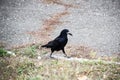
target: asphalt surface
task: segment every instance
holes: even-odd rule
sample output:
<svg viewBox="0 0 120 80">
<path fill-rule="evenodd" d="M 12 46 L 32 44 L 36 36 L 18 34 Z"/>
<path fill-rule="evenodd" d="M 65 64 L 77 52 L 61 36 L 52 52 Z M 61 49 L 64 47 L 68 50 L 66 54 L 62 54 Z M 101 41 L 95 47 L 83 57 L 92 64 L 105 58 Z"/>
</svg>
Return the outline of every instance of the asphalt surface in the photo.
<svg viewBox="0 0 120 80">
<path fill-rule="evenodd" d="M 0 3 L 0 43 L 4 43 L 6 48 L 9 48 L 16 45 L 28 44 L 29 43 L 37 42 L 36 38 L 29 34 L 26 33 L 29 31 L 35 31 L 39 30 L 43 27 L 45 19 L 46 20 L 48 20 L 55 15 L 63 12 L 67 12 L 68 14 L 62 16 L 58 15 L 56 16 L 60 16 L 59 19 L 55 17 L 60 23 L 61 24 L 53 24 L 50 26 L 54 26 L 54 28 L 49 34 L 51 38 L 51 39 L 56 37 L 62 29 L 66 28 L 70 30 L 73 35 L 73 37 L 69 37 L 69 44 L 74 45 L 78 45 L 87 46 L 92 48 L 98 50 L 99 54 L 103 55 L 107 55 L 120 53 L 120 1 L 118 0 L 68 0 L 63 0 L 61 3 L 59 0 L 55 0 L 59 2 L 45 2 L 48 0 L 1 0 Z M 49 0 L 47 1 L 51 1 L 53 0 Z"/>
</svg>

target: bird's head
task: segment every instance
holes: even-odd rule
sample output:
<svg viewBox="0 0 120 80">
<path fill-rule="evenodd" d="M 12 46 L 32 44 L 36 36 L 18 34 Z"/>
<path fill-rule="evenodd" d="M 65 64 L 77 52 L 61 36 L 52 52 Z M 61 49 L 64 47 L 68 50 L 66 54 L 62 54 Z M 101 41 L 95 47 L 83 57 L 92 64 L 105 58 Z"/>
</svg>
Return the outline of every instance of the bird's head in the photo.
<svg viewBox="0 0 120 80">
<path fill-rule="evenodd" d="M 68 29 L 64 29 L 61 31 L 61 35 L 67 35 L 67 34 L 72 36 L 72 35 L 69 31 Z"/>
</svg>

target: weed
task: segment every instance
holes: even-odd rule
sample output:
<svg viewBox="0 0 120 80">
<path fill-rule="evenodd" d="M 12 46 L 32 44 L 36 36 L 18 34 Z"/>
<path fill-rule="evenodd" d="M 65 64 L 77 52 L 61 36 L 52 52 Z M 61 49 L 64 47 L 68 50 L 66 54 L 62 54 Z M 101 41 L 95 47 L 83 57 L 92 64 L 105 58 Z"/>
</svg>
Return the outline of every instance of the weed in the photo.
<svg viewBox="0 0 120 80">
<path fill-rule="evenodd" d="M 34 70 L 34 66 L 35 67 L 33 63 L 29 62 L 26 63 L 20 64 L 19 65 L 18 67 L 17 65 L 17 73 L 20 75 L 24 73 L 27 74 L 29 74 L 29 70 L 30 72 L 33 68 Z"/>
<path fill-rule="evenodd" d="M 6 56 L 7 55 L 7 51 L 2 48 L 0 48 L 0 57 Z"/>
<path fill-rule="evenodd" d="M 0 58 L 0 80 L 16 80 L 17 76 L 16 69 L 14 69 L 6 58 L 4 57 L 5 58 Z M 8 58 L 8 57 L 7 56 L 7 58 Z"/>
<path fill-rule="evenodd" d="M 31 58 L 35 57 L 36 55 L 37 57 L 36 50 L 36 46 L 30 46 L 26 48 L 25 47 L 23 52 L 25 53 L 23 54 L 26 55 Z"/>
<path fill-rule="evenodd" d="M 120 62 L 120 57 L 118 56 L 111 59 L 113 60 L 111 61 Z"/>
</svg>

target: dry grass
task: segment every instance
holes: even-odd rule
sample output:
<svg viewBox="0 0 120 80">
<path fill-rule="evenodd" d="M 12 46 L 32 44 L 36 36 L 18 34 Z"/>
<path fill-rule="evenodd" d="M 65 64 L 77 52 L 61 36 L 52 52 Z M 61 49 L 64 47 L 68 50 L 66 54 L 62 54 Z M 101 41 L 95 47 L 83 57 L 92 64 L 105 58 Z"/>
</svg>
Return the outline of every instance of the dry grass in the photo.
<svg viewBox="0 0 120 80">
<path fill-rule="evenodd" d="M 58 60 L 50 59 L 40 60 L 34 59 L 19 55 L 15 58 L 12 57 L 6 60 L 2 59 L 0 59 L 1 60 L 0 64 L 1 64 L 2 69 L 0 69 L 1 73 L 2 71 L 1 75 L 0 80 L 10 80 L 8 79 L 17 80 L 57 80 L 55 79 L 62 80 L 119 80 L 120 78 L 120 65 L 111 64 L 93 63 L 87 63 L 85 62 L 81 63 L 77 61 L 72 61 Z M 8 62 L 6 61 L 9 60 Z"/>
<path fill-rule="evenodd" d="M 16 56 L 4 57 L 5 58 L 1 57 L 0 60 L 0 80 L 57 80 L 55 79 L 60 80 L 120 80 L 120 65 L 116 64 L 108 64 L 101 61 L 97 62 L 85 61 L 81 62 L 77 61 L 71 61 L 56 59 L 44 58 L 38 59 L 37 56 L 45 56 L 46 52 L 47 53 L 49 52 L 45 50 L 47 49 L 38 49 L 38 45 L 35 45 L 24 48 L 12 50 L 16 53 Z M 34 57 L 33 55 L 34 53 Z M 32 54 L 32 58 L 31 56 Z"/>
<path fill-rule="evenodd" d="M 83 45 L 68 45 L 66 48 L 66 53 L 72 57 L 82 58 L 93 59 L 99 59 L 109 61 L 115 61 L 120 62 L 120 56 L 119 58 L 120 54 L 114 54 L 111 56 L 105 56 L 107 55 L 102 56 L 98 56 L 97 53 L 98 53 L 97 50 L 94 49 L 90 47 L 87 47 Z"/>
<path fill-rule="evenodd" d="M 92 58 L 92 56 L 90 55 L 93 50 L 94 49 L 92 49 L 88 47 L 75 45 L 70 45 L 66 47 L 66 52 L 73 57 L 82 58 Z M 94 58 L 95 58 L 95 57 L 94 56 Z"/>
<path fill-rule="evenodd" d="M 2 41 L 0 41 L 0 48 L 4 47 L 8 44 L 6 42 Z"/>
</svg>

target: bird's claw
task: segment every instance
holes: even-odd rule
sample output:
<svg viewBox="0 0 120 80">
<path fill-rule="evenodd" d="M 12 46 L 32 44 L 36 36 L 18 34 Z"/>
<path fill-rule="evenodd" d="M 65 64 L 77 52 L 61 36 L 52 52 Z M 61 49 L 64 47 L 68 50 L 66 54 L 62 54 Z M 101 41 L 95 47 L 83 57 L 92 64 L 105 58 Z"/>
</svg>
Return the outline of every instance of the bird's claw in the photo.
<svg viewBox="0 0 120 80">
<path fill-rule="evenodd" d="M 66 55 L 65 57 L 69 58 L 71 57 Z"/>
<path fill-rule="evenodd" d="M 55 58 L 51 56 L 50 56 L 50 58 Z"/>
<path fill-rule="evenodd" d="M 67 58 L 72 58 L 69 56 L 67 56 Z"/>
</svg>

